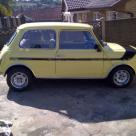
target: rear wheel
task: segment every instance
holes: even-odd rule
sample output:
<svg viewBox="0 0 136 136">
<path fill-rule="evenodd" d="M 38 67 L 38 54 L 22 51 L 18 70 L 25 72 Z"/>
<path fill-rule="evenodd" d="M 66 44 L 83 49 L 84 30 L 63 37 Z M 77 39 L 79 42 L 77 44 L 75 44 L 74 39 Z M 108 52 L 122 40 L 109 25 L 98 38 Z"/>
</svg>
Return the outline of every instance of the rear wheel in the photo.
<svg viewBox="0 0 136 136">
<path fill-rule="evenodd" d="M 111 84 L 115 87 L 121 88 L 129 86 L 133 80 L 134 76 L 134 72 L 128 67 L 122 66 L 123 67 L 119 67 L 113 70 L 110 75 L 109 77 L 110 81 Z"/>
<path fill-rule="evenodd" d="M 16 69 L 12 69 L 8 71 L 7 76 L 7 83 L 10 89 L 19 91 L 24 90 L 31 84 L 33 78 L 31 77 L 33 77 L 30 71 L 24 68 L 14 68 Z"/>
</svg>

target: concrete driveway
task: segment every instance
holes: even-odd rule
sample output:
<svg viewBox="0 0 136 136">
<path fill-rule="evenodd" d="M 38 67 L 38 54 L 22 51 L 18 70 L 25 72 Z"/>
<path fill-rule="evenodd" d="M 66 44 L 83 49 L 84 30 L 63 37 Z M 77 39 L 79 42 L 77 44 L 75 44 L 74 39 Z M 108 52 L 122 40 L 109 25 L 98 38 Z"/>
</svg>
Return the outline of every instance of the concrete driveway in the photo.
<svg viewBox="0 0 136 136">
<path fill-rule="evenodd" d="M 32 87 L 30 89 L 23 92 L 18 92 L 10 91 L 7 86 L 6 82 L 4 78 L 0 76 L 0 119 L 5 119 L 13 122 L 13 126 L 12 130 L 14 136 L 136 136 L 136 81 L 129 88 L 123 89 L 116 89 L 106 85 L 105 81 L 101 80 L 36 80 Z"/>
</svg>

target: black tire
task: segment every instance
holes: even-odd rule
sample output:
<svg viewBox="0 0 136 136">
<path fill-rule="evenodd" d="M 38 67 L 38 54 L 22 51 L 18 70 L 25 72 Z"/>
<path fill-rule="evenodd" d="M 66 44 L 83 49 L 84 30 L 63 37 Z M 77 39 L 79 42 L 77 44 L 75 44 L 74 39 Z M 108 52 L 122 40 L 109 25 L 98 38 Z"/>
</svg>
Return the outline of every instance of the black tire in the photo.
<svg viewBox="0 0 136 136">
<path fill-rule="evenodd" d="M 7 83 L 10 89 L 13 90 L 18 91 L 22 91 L 28 88 L 31 84 L 33 80 L 33 75 L 32 74 L 28 69 L 24 68 L 13 68 L 9 70 L 7 74 Z M 25 80 L 24 82 L 26 82 L 24 85 L 16 87 L 18 86 L 15 86 L 15 81 L 13 79 L 14 75 L 19 73 L 22 73 L 26 79 Z M 22 81 L 22 80 L 20 77 L 21 81 Z"/>
<path fill-rule="evenodd" d="M 129 86 L 132 82 L 134 78 L 135 73 L 134 73 L 132 69 L 126 66 L 122 66 L 115 68 L 110 74 L 108 80 L 113 87 L 120 88 L 124 88 Z M 117 72 L 122 72 L 120 71 L 124 72 L 122 71 L 126 72 L 126 73 L 128 77 L 128 80 L 127 78 L 125 82 L 124 80 L 124 83 L 120 83 L 120 85 L 118 81 L 115 80 L 117 80 L 115 76 L 116 76 Z M 123 77 L 124 76 L 120 77 L 123 78 Z M 124 78 L 126 78 L 125 76 Z"/>
</svg>

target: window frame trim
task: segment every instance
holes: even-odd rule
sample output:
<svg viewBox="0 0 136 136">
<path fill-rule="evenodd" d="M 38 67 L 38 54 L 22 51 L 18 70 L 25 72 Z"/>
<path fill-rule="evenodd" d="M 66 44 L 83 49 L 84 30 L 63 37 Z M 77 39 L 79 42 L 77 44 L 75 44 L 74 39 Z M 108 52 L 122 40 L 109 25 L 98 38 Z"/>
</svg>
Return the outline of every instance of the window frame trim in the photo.
<svg viewBox="0 0 136 136">
<path fill-rule="evenodd" d="M 9 41 L 4 45 L 11 46 L 17 35 L 17 31 L 15 31 L 12 35 L 9 40 Z"/>
</svg>

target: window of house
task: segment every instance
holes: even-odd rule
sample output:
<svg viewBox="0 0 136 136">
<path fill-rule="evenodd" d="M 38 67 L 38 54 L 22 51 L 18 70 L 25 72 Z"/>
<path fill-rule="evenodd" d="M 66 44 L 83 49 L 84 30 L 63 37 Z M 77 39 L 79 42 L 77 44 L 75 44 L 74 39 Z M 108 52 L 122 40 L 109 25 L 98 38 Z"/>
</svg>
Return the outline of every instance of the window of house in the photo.
<svg viewBox="0 0 136 136">
<path fill-rule="evenodd" d="M 85 13 L 82 13 L 82 20 L 83 22 L 87 22 L 87 12 L 83 12 Z"/>
<path fill-rule="evenodd" d="M 112 20 L 116 20 L 117 16 L 117 12 L 113 11 L 112 10 L 112 15 L 111 16 Z"/>
<path fill-rule="evenodd" d="M 26 32 L 23 37 L 21 41 L 20 42 L 20 47 L 23 48 L 47 48 L 47 49 L 51 48 L 55 48 L 56 46 L 56 35 L 55 31 L 51 30 L 30 30 Z"/>
<path fill-rule="evenodd" d="M 91 34 L 90 32 L 84 31 L 62 31 L 60 34 L 60 49 L 96 49 L 97 45 L 95 40 Z"/>
<path fill-rule="evenodd" d="M 77 22 L 82 22 L 82 13 L 78 13 L 77 16 Z"/>
<path fill-rule="evenodd" d="M 76 22 L 78 21 L 78 16 L 76 12 L 73 16 L 73 21 Z"/>
<path fill-rule="evenodd" d="M 101 16 L 100 12 L 94 12 L 93 15 L 93 20 L 96 20 L 101 18 Z"/>
</svg>

